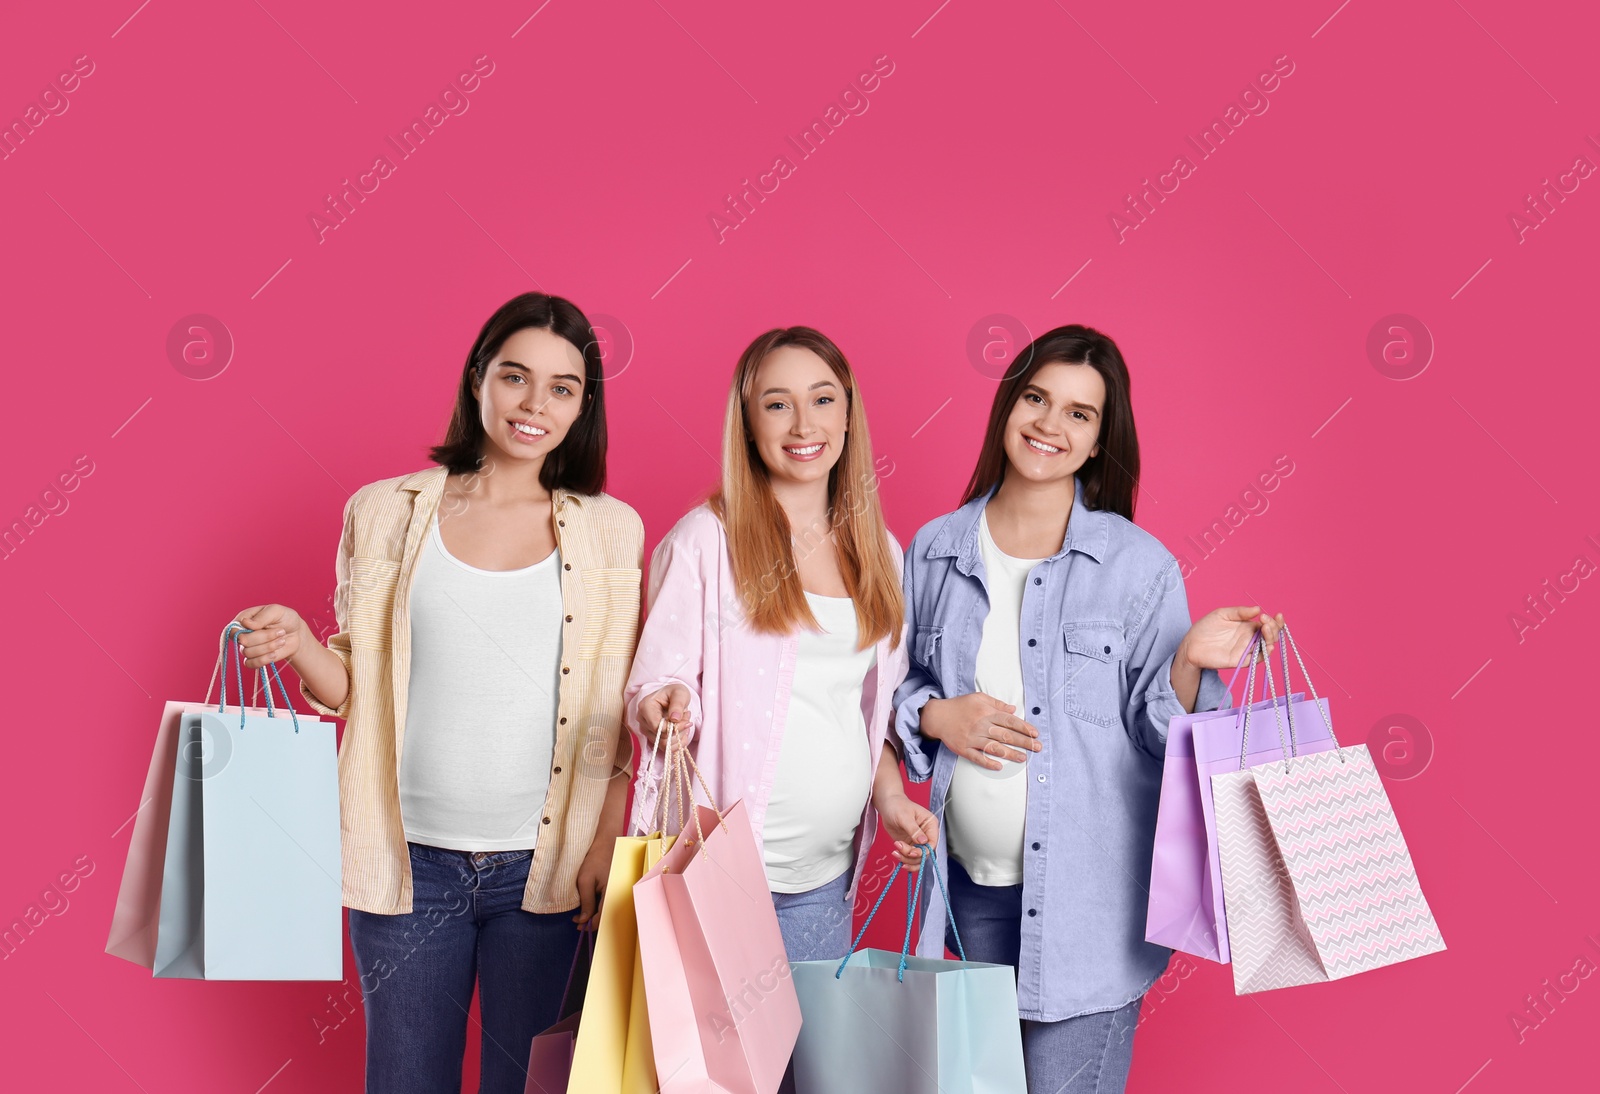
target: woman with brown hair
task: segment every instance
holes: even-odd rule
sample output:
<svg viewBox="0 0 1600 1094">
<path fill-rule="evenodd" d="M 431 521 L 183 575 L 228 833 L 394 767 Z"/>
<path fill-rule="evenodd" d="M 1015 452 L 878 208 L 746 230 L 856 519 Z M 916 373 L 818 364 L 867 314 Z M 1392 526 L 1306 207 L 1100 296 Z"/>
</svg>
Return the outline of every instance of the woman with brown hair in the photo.
<svg viewBox="0 0 1600 1094">
<path fill-rule="evenodd" d="M 1124 1089 L 1142 996 L 1164 969 L 1172 951 L 1144 940 L 1155 823 L 1168 722 L 1182 713 L 1219 707 L 1229 696 L 1215 669 L 1236 665 L 1258 631 L 1270 651 L 1282 622 L 1253 606 L 1218 609 L 1191 626 L 1179 564 L 1158 540 L 1132 523 L 1140 463 L 1126 366 L 1115 342 L 1098 331 L 1074 324 L 1049 331 L 1025 348 L 995 394 L 983 445 L 960 508 L 928 523 L 912 540 L 904 571 L 912 663 L 897 693 L 897 729 L 912 780 L 933 782 L 930 805 L 944 823 L 938 860 L 967 958 L 1015 966 L 1029 1091 L 1114 1093 Z M 947 940 L 941 889 L 931 886 L 919 952 L 942 956 Z"/>
<path fill-rule="evenodd" d="M 428 469 L 366 485 L 348 499 L 336 563 L 338 632 L 323 646 L 295 610 L 274 603 L 240 613 L 247 667 L 287 660 L 301 676 L 303 696 L 321 713 L 347 721 L 339 752 L 343 893 L 367 1022 L 366 1089 L 370 1094 L 433 1094 L 459 1090 L 474 985 L 482 1010 L 481 1092 L 521 1094 L 532 1036 L 556 1021 L 581 926 L 593 916 L 623 824 L 632 754 L 621 730 L 621 690 L 638 631 L 642 522 L 630 507 L 604 493 L 607 440 L 602 359 L 588 318 L 566 299 L 529 292 L 507 301 L 483 325 L 462 367 L 453 417 Z"/>
<path fill-rule="evenodd" d="M 818 330 L 800 326 L 763 333 L 741 355 L 729 392 L 724 428 L 721 486 L 675 525 L 651 557 L 647 616 L 627 688 L 627 724 L 643 737 L 642 754 L 648 754 L 664 721 L 676 725 L 720 807 L 742 798 L 761 849 L 789 960 L 841 958 L 849 951 L 852 902 L 880 816 L 895 842 L 895 857 L 913 869 L 921 861 L 920 845 L 938 837 L 935 819 L 905 795 L 889 730 L 893 695 L 906 667 L 899 550 L 882 517 L 864 407 L 855 375 L 838 347 Z M 655 814 L 655 789 L 641 777 L 634 813 L 640 828 Z"/>
</svg>

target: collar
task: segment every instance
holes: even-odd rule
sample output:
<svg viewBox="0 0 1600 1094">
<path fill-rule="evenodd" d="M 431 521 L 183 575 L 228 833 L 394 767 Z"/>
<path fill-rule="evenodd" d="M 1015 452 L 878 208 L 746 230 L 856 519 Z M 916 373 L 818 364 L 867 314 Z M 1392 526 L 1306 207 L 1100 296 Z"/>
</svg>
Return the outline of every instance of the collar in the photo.
<svg viewBox="0 0 1600 1094">
<path fill-rule="evenodd" d="M 958 570 L 969 576 L 974 572 L 980 557 L 978 534 L 979 521 L 983 510 L 999 488 L 997 484 L 982 496 L 970 501 L 950 515 L 927 549 L 926 558 L 955 557 Z M 1075 495 L 1063 546 L 1050 560 L 1058 559 L 1071 551 L 1077 551 L 1093 558 L 1098 562 L 1103 561 L 1109 543 L 1110 513 L 1086 508 L 1082 481 L 1075 478 Z"/>
<path fill-rule="evenodd" d="M 398 486 L 402 490 L 423 494 L 437 491 L 442 493 L 444 482 L 449 472 L 444 466 L 434 466 L 405 476 Z M 552 498 L 555 505 L 560 506 L 568 501 L 581 507 L 585 496 L 579 493 L 563 488 L 558 488 L 552 491 Z"/>
</svg>

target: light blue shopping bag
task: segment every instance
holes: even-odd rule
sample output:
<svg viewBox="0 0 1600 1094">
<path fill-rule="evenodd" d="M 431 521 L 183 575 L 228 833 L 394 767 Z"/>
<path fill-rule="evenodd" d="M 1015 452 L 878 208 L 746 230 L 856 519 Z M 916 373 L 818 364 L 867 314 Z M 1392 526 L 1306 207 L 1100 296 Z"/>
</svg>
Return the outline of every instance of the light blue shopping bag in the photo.
<svg viewBox="0 0 1600 1094">
<path fill-rule="evenodd" d="M 826 960 L 790 963 L 803 1021 L 793 1059 L 797 1094 L 1027 1094 L 1014 970 L 1008 965 L 966 961 L 952 918 L 951 926 L 962 961 L 910 956 L 910 936 L 923 874 L 933 872 L 943 894 L 943 884 L 932 849 L 921 871 L 907 879 L 907 931 L 901 952 L 856 948 L 901 867 L 897 864 L 843 963 Z"/>
<path fill-rule="evenodd" d="M 275 712 L 265 669 L 260 670 L 267 689 L 267 716 L 245 712 L 237 636 L 244 628 L 232 623 L 224 635 L 232 649 L 241 706 L 228 709 L 224 667 L 222 700 L 216 710 L 181 715 L 153 974 L 158 977 L 218 980 L 342 980 L 341 858 L 336 743 L 331 723 L 297 719 L 275 665 L 271 668 L 286 705 Z"/>
</svg>

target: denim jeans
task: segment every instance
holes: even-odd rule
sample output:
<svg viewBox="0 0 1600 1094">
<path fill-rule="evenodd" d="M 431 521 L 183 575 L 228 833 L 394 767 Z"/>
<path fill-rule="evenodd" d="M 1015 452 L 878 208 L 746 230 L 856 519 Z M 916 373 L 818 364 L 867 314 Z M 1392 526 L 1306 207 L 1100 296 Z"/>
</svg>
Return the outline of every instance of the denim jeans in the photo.
<svg viewBox="0 0 1600 1094">
<path fill-rule="evenodd" d="M 532 860 L 532 851 L 468 852 L 409 843 L 413 885 L 413 912 L 399 916 L 348 910 L 350 938 L 362 985 L 366 1024 L 366 1094 L 460 1094 L 471 997 L 478 984 L 482 1022 L 480 1094 L 523 1094 L 531 1037 L 558 1021 L 564 987 L 580 939 L 571 912 L 535 915 L 520 908 Z"/>
<path fill-rule="evenodd" d="M 1022 1021 L 1024 1058 L 1029 1094 L 1122 1094 L 1131 1065 L 1133 1040 L 1142 1002 L 1142 996 L 1117 1009 L 1086 1014 L 1054 1022 Z M 1021 943 L 1022 886 L 983 886 L 973 881 L 958 861 L 948 859 L 949 901 L 968 960 L 1017 966 Z M 957 949 L 947 925 L 946 946 L 953 951 Z"/>
<path fill-rule="evenodd" d="M 789 962 L 842 959 L 847 955 L 852 937 L 852 908 L 847 900 L 851 871 L 847 870 L 834 880 L 802 893 L 771 893 Z"/>
</svg>

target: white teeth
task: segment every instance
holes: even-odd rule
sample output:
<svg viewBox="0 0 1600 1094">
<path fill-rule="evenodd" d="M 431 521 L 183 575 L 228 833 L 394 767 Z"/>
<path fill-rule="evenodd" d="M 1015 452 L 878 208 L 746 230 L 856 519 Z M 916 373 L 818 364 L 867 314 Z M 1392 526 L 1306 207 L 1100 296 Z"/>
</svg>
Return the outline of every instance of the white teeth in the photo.
<svg viewBox="0 0 1600 1094">
<path fill-rule="evenodd" d="M 1062 449 L 1045 444 L 1032 438 L 1026 438 L 1028 444 L 1038 451 L 1051 454 L 1059 453 Z"/>
<path fill-rule="evenodd" d="M 541 436 L 545 435 L 547 431 L 538 428 L 527 424 L 514 422 L 513 425 L 518 432 L 533 436 Z"/>
<path fill-rule="evenodd" d="M 787 450 L 796 455 L 809 455 L 818 452 L 822 449 L 823 445 L 821 443 L 802 447 L 790 447 Z"/>
</svg>

